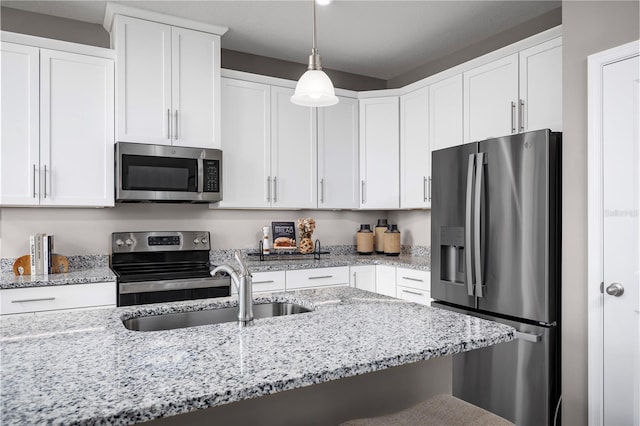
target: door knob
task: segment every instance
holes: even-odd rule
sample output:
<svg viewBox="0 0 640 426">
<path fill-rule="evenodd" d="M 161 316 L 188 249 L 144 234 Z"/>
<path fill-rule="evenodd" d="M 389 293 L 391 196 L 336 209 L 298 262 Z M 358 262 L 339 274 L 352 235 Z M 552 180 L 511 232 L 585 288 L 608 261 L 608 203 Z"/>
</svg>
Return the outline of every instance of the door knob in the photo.
<svg viewBox="0 0 640 426">
<path fill-rule="evenodd" d="M 617 297 L 620 297 L 624 292 L 624 288 L 622 284 L 618 283 L 611 283 L 606 289 L 607 294 Z"/>
</svg>

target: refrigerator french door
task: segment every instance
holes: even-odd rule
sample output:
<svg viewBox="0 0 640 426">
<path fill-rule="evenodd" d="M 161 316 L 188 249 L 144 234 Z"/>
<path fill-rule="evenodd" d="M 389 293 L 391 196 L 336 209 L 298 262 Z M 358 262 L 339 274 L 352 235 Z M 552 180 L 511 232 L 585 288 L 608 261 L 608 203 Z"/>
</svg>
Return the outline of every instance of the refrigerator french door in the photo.
<svg viewBox="0 0 640 426">
<path fill-rule="evenodd" d="M 431 296 L 437 300 L 433 305 L 510 324 L 518 330 L 517 341 L 454 356 L 453 394 L 521 425 L 553 424 L 560 388 L 559 362 L 560 220 L 560 152 L 561 134 L 542 130 L 497 138 L 436 151 L 432 155 L 433 184 L 432 207 L 432 273 Z"/>
</svg>

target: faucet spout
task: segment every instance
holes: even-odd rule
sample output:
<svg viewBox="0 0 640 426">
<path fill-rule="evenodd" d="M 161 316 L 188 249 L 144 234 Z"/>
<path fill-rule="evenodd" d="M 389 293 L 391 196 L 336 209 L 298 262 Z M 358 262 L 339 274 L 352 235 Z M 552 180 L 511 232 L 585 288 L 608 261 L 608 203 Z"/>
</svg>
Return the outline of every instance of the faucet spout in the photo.
<svg viewBox="0 0 640 426">
<path fill-rule="evenodd" d="M 239 307 L 238 316 L 238 322 L 241 327 L 244 327 L 253 324 L 254 317 L 253 312 L 252 285 L 252 277 L 239 251 L 235 251 L 235 257 L 241 268 L 240 275 L 230 266 L 225 264 L 217 266 L 210 272 L 212 276 L 221 271 L 225 272 L 231 276 L 231 279 L 238 291 L 238 303 Z"/>
</svg>

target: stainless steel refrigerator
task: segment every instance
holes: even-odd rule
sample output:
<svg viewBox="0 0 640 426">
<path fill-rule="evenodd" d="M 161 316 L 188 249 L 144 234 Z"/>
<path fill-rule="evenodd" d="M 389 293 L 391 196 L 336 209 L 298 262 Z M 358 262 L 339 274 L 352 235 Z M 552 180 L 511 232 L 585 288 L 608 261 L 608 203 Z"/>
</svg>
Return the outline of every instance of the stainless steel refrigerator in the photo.
<svg viewBox="0 0 640 426">
<path fill-rule="evenodd" d="M 435 151 L 432 156 L 432 272 L 431 295 L 436 301 L 433 306 L 465 313 L 511 325 L 517 329 L 517 340 L 453 356 L 453 395 L 497 414 L 521 426 L 553 424 L 560 398 L 560 300 L 561 208 L 561 134 L 542 130 L 491 139 Z"/>
</svg>

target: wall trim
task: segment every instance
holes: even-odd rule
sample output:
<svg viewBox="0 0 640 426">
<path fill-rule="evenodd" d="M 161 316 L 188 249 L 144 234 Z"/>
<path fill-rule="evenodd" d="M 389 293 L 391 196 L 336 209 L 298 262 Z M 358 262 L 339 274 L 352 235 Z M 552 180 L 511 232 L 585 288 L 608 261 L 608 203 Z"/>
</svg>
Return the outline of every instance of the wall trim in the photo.
<svg viewBox="0 0 640 426">
<path fill-rule="evenodd" d="M 603 320 L 604 306 L 604 297 L 600 290 L 604 277 L 603 264 L 604 254 L 602 250 L 603 240 L 603 192 L 602 109 L 602 79 L 604 66 L 622 60 L 639 55 L 639 41 L 635 41 L 588 56 L 588 153 L 587 228 L 587 264 L 588 354 L 588 423 L 595 426 L 604 424 L 604 399 L 603 390 L 604 360 L 603 356 L 604 328 Z"/>
</svg>

